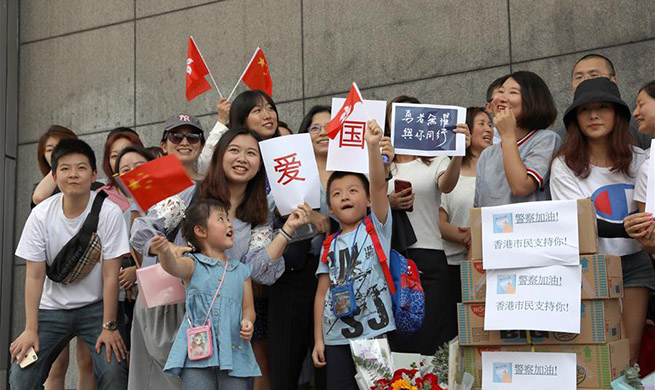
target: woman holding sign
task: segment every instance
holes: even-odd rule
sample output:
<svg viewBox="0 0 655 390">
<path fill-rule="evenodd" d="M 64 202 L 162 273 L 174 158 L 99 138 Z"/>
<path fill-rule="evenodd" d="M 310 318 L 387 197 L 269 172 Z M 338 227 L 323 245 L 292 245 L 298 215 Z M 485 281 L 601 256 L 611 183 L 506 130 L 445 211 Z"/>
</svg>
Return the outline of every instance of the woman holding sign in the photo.
<svg viewBox="0 0 655 390">
<path fill-rule="evenodd" d="M 633 144 L 629 128 L 630 111 L 626 103 L 622 100 L 617 85 L 606 78 L 601 77 L 583 81 L 576 90 L 573 102 L 566 111 L 563 119 L 569 136 L 557 154 L 551 169 L 551 188 L 553 199 L 591 198 L 596 206 L 600 252 L 620 256 L 623 270 L 624 300 L 622 317 L 630 346 L 631 365 L 637 360 L 645 321 L 649 292 L 655 289 L 655 273 L 648 255 L 641 250 L 638 242 L 628 236 L 623 224 L 624 218 L 638 210 L 633 195 L 637 171 L 646 158 L 644 152 Z"/>
<path fill-rule="evenodd" d="M 285 264 L 282 256 L 290 238 L 298 227 L 309 222 L 309 215 L 312 211 L 306 205 L 292 212 L 282 225 L 277 235 L 273 236 L 273 214 L 268 205 L 266 193 L 266 177 L 262 162 L 258 143 L 261 139 L 257 132 L 246 128 L 236 128 L 225 133 L 219 142 L 212 158 L 207 176 L 200 187 L 200 197 L 217 199 L 230 206 L 229 215 L 236 233 L 234 247 L 226 252 L 232 258 L 239 258 L 242 262 L 254 265 L 253 280 L 260 285 L 271 285 L 281 276 L 285 269 Z M 259 328 L 255 321 L 255 334 L 259 334 L 259 339 L 252 342 L 256 357 L 263 375 L 269 374 L 265 334 L 267 324 L 264 320 Z M 255 379 L 255 389 L 266 388 L 270 386 L 268 377 Z M 266 315 L 266 308 L 257 307 L 257 300 L 255 304 L 258 315 Z M 260 305 L 269 303 L 260 301 Z M 259 268 L 260 275 L 256 272 Z"/>
<path fill-rule="evenodd" d="M 243 127 L 227 131 L 220 139 L 210 162 L 210 168 L 205 179 L 201 183 L 178 194 L 185 207 L 191 203 L 196 190 L 199 198 L 210 198 L 217 199 L 229 206 L 228 216 L 234 229 L 234 246 L 225 253 L 231 258 L 252 266 L 252 279 L 261 284 L 272 284 L 284 272 L 284 264 L 281 257 L 287 243 L 285 236 L 281 233 L 273 237 L 272 226 L 272 216 L 267 205 L 264 174 L 258 144 L 260 137 L 254 132 Z M 169 218 L 151 209 L 145 218 L 136 218 L 132 233 L 132 245 L 145 254 L 150 254 L 150 242 L 155 235 L 171 235 Z M 295 209 L 283 227 L 285 233 L 292 234 L 297 227 L 307 222 L 308 209 Z M 168 239 L 178 246 L 186 246 L 182 233 L 178 230 L 174 236 Z M 158 389 L 169 388 L 176 382 L 171 382 Z M 145 369 L 153 377 L 150 366 Z M 143 375 L 135 375 L 146 381 Z M 163 356 L 164 363 L 168 356 Z"/>
<path fill-rule="evenodd" d="M 389 201 L 392 209 L 405 210 L 418 240 L 407 248 L 408 257 L 414 260 L 421 273 L 420 277 L 425 294 L 425 319 L 421 328 L 409 338 L 392 339 L 392 349 L 399 352 L 420 353 L 424 355 L 433 355 L 439 347 L 457 335 L 457 321 L 456 308 L 457 298 L 449 281 L 459 273 L 457 269 L 448 266 L 439 226 L 439 207 L 442 194 L 451 192 L 458 182 L 463 156 L 457 156 L 450 159 L 443 157 L 428 158 L 410 155 L 396 155 L 391 166 L 392 177 L 389 187 Z M 470 145 L 470 133 L 466 124 L 459 124 L 454 131 L 466 135 L 466 148 Z M 415 99 L 405 97 L 405 101 L 418 101 Z M 394 98 L 389 105 L 399 100 Z"/>
</svg>

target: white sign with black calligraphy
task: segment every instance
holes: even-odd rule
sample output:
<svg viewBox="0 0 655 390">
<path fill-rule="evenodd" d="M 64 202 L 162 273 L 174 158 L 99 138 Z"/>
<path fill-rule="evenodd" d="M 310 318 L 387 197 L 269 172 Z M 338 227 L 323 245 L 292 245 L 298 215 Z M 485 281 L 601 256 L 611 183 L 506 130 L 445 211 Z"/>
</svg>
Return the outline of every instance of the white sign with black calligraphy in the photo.
<svg viewBox="0 0 655 390">
<path fill-rule="evenodd" d="M 466 140 L 464 134 L 454 133 L 457 124 L 466 123 L 466 108 L 462 107 L 445 105 L 398 103 L 393 103 L 391 114 L 391 139 L 397 155 L 410 155 L 430 157 L 443 156 L 464 156 L 466 152 L 465 147 Z"/>
</svg>

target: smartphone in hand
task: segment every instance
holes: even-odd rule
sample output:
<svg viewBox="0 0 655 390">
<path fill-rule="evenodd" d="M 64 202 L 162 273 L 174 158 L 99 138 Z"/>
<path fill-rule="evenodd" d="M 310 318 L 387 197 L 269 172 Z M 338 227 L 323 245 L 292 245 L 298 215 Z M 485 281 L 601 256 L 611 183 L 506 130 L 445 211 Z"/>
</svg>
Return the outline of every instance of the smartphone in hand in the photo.
<svg viewBox="0 0 655 390">
<path fill-rule="evenodd" d="M 411 182 L 404 180 L 399 179 L 395 179 L 394 182 L 394 192 L 398 193 L 408 188 L 411 190 L 412 186 Z M 412 212 L 413 210 L 413 206 L 408 209 L 405 211 Z M 412 191 L 410 191 L 411 195 Z"/>
<path fill-rule="evenodd" d="M 38 357 L 33 347 L 31 347 L 28 351 L 25 357 L 18 363 L 21 368 L 25 368 L 38 360 Z"/>
</svg>

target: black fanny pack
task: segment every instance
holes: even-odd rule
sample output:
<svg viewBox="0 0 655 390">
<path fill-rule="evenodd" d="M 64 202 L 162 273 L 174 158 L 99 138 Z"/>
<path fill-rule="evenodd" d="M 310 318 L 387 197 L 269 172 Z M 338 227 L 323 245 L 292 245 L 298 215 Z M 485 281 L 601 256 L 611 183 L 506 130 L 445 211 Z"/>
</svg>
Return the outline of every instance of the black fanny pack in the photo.
<svg viewBox="0 0 655 390">
<path fill-rule="evenodd" d="M 79 232 L 69 240 L 56 256 L 52 264 L 46 266 L 46 274 L 52 281 L 66 285 L 80 281 L 88 275 L 96 264 L 101 260 L 102 249 L 102 245 L 97 232 L 100 211 L 103 203 L 107 195 L 104 191 L 100 191 L 95 198 L 90 212 L 86 218 Z"/>
</svg>

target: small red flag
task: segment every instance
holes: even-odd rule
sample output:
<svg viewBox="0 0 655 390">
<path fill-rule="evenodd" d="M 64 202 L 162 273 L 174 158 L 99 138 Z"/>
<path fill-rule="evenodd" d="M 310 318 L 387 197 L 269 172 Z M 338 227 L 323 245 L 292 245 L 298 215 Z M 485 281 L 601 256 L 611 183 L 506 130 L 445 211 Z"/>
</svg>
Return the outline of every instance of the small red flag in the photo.
<svg viewBox="0 0 655 390">
<path fill-rule="evenodd" d="M 252 90 L 260 90 L 272 97 L 272 80 L 270 75 L 268 63 L 261 48 L 258 47 L 249 64 L 246 68 L 242 77 L 242 81 Z"/>
<path fill-rule="evenodd" d="M 211 89 L 211 86 L 204 77 L 210 73 L 199 51 L 196 46 L 192 37 L 190 37 L 188 44 L 188 53 L 186 63 L 186 97 L 189 102 L 196 97 Z"/>
<path fill-rule="evenodd" d="M 336 136 L 342 129 L 344 123 L 354 110 L 354 105 L 358 103 L 363 103 L 362 97 L 356 84 L 354 82 L 343 105 L 339 111 L 326 127 L 327 134 L 329 138 L 334 139 Z"/>
<path fill-rule="evenodd" d="M 146 163 L 129 172 L 118 177 L 118 181 L 122 184 L 122 188 L 129 193 L 142 210 L 146 211 L 155 204 L 176 194 L 193 185 L 193 181 L 189 177 L 184 167 L 175 155 L 168 155 Z"/>
</svg>

